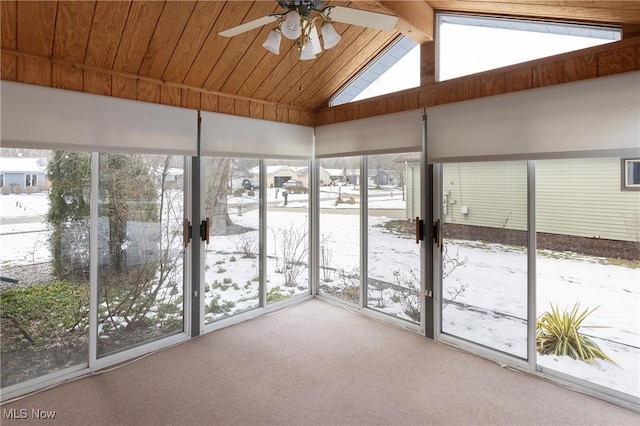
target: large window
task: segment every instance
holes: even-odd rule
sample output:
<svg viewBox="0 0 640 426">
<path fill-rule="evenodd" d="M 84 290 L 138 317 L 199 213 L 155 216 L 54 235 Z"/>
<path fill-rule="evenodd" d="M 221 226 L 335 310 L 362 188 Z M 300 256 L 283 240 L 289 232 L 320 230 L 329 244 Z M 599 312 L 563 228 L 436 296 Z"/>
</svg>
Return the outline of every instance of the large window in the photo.
<svg viewBox="0 0 640 426">
<path fill-rule="evenodd" d="M 621 30 L 616 28 L 547 22 L 465 15 L 438 14 L 438 59 L 437 78 L 441 81 L 541 58 L 611 42 L 621 40 Z"/>
<path fill-rule="evenodd" d="M 538 364 L 546 371 L 553 370 L 636 397 L 640 397 L 640 245 L 640 192 L 619 190 L 619 158 L 597 158 L 576 160 L 549 160 L 536 162 L 537 297 L 538 336 L 537 340 Z M 559 330 L 564 330 L 565 335 L 559 335 Z"/>
<path fill-rule="evenodd" d="M 420 46 L 408 37 L 401 37 L 380 55 L 341 90 L 330 102 L 330 106 L 335 106 L 416 87 L 420 86 Z"/>
<path fill-rule="evenodd" d="M 361 190 L 360 157 L 341 157 L 319 160 L 319 185 L 318 189 L 319 207 L 319 292 L 345 301 L 354 304 L 360 304 L 361 286 L 360 243 L 360 196 Z"/>
<path fill-rule="evenodd" d="M 63 369 L 88 363 L 89 339 L 89 225 L 90 157 L 86 152 L 27 150 L 29 156 L 22 159 L 49 165 L 46 170 L 51 186 L 50 190 L 35 193 L 4 191 L 0 197 L 0 274 L 1 374 L 3 388 Z M 4 164 L 16 162 L 22 152 L 18 150 L 12 155 L 3 155 L 0 161 Z M 25 183 L 17 180 L 6 184 L 15 183 L 18 187 Z"/>
<path fill-rule="evenodd" d="M 305 160 L 288 160 L 268 159 L 266 163 L 266 171 L 265 193 L 267 200 L 267 227 L 266 244 L 267 250 L 266 277 L 267 305 L 301 294 L 309 293 L 309 187 L 310 181 L 309 162 Z"/>
</svg>

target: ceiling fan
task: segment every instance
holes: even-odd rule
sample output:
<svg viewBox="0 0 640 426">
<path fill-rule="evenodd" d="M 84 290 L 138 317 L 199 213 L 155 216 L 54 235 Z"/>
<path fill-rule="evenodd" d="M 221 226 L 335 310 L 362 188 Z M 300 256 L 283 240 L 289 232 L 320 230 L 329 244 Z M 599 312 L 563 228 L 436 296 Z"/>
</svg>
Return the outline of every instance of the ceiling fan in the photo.
<svg viewBox="0 0 640 426">
<path fill-rule="evenodd" d="M 265 25 L 278 21 L 277 27 L 270 32 L 263 46 L 272 53 L 278 54 L 282 35 L 289 39 L 294 40 L 301 53 L 300 60 L 315 59 L 316 55 L 322 51 L 318 30 L 319 26 L 323 39 L 324 50 L 330 49 L 338 43 L 341 37 L 331 23 L 337 22 L 367 27 L 375 29 L 388 31 L 393 29 L 398 19 L 396 16 L 339 6 L 324 6 L 325 0 L 278 0 L 279 5 L 286 11 L 279 13 L 274 13 L 239 25 L 220 32 L 219 35 L 226 37 L 232 37 Z"/>
</svg>

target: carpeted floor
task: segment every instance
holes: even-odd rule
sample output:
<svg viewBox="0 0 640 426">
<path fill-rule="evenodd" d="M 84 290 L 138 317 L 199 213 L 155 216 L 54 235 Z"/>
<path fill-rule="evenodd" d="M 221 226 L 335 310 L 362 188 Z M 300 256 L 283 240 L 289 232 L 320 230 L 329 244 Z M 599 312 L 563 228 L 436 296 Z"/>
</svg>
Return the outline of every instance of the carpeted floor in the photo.
<svg viewBox="0 0 640 426">
<path fill-rule="evenodd" d="M 111 371 L 67 383 L 3 406 L 3 425 L 51 424 L 70 425 L 403 425 L 450 424 L 469 425 L 640 425 L 640 414 L 533 377 L 506 369 L 486 360 L 445 347 L 418 335 L 390 326 L 317 299 L 313 299 L 283 310 L 208 334 Z M 34 410 L 55 411 L 55 419 L 46 421 L 35 418 Z M 25 413 L 26 420 L 7 420 L 10 409 L 15 414 Z"/>
</svg>

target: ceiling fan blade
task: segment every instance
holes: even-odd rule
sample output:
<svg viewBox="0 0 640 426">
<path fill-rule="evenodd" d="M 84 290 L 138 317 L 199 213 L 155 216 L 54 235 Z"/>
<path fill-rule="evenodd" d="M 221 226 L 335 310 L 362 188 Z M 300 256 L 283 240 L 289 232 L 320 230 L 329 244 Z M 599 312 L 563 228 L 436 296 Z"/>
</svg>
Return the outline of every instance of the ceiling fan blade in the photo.
<svg viewBox="0 0 640 426">
<path fill-rule="evenodd" d="M 262 17 L 239 25 L 220 32 L 219 33 L 220 36 L 228 37 L 232 37 L 259 27 L 276 21 L 281 18 L 281 15 L 277 14 Z"/>
<path fill-rule="evenodd" d="M 388 31 L 394 28 L 398 19 L 396 16 L 390 15 L 358 9 L 349 8 L 340 6 L 329 6 L 328 16 L 334 21 L 348 24 L 361 26 Z"/>
</svg>

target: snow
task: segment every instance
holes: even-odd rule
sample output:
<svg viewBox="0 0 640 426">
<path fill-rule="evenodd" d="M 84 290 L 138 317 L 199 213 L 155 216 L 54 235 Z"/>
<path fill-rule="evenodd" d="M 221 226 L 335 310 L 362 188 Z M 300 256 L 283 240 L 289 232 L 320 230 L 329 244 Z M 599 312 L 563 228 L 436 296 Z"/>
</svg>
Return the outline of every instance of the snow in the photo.
<svg viewBox="0 0 640 426">
<path fill-rule="evenodd" d="M 565 357 L 537 355 L 539 365 L 638 397 L 640 393 L 640 262 L 615 263 L 607 259 L 541 250 L 538 254 L 536 300 L 538 315 L 546 311 L 552 303 L 561 309 L 570 308 L 578 301 L 582 309 L 597 307 L 584 324 L 604 325 L 608 328 L 583 329 L 616 363 L 597 360 L 591 365 Z M 448 256 L 467 261 L 452 270 L 443 283 L 443 295 L 448 298 L 462 285 L 467 286 L 442 310 L 442 331 L 520 357 L 526 357 L 527 261 L 525 248 L 473 241 L 446 240 Z M 236 223 L 256 229 L 245 234 L 213 238 L 206 250 L 205 282 L 210 286 L 204 298 L 207 305 L 219 294 L 219 305 L 231 301 L 235 304 L 224 316 L 258 306 L 258 258 L 244 258 L 237 248 L 240 238 L 253 238 L 257 245 L 259 220 L 258 197 L 254 197 L 233 197 L 229 201 L 231 219 Z M 50 258 L 47 242 L 48 228 L 44 220 L 48 207 L 48 194 L 0 195 L 0 267 L 45 261 Z M 320 193 L 320 235 L 324 245 L 333 250 L 331 267 L 335 270 L 351 271 L 359 266 L 359 196 L 351 185 L 339 189 L 343 199 L 353 194 L 356 204 L 335 206 L 338 187 L 323 187 Z M 280 238 L 286 230 L 308 229 L 308 194 L 290 194 L 286 210 L 282 197 L 275 198 L 275 191 L 269 189 L 267 196 L 267 290 L 278 287 L 284 295 L 307 293 L 309 284 L 307 264 L 293 287 L 284 285 L 284 275 L 275 271 L 282 266 L 281 251 L 274 237 Z M 382 226 L 390 217 L 373 215 L 368 218 L 369 258 L 369 277 L 395 285 L 394 272 L 404 273 L 419 264 L 419 247 L 413 239 L 392 234 Z M 404 206 L 400 192 L 385 189 L 369 196 L 369 209 L 395 210 Z M 376 309 L 406 319 L 402 307 L 392 298 L 394 289 L 369 290 L 370 304 L 382 294 L 386 304 Z M 210 321 L 221 315 L 208 313 L 205 318 Z"/>
</svg>

